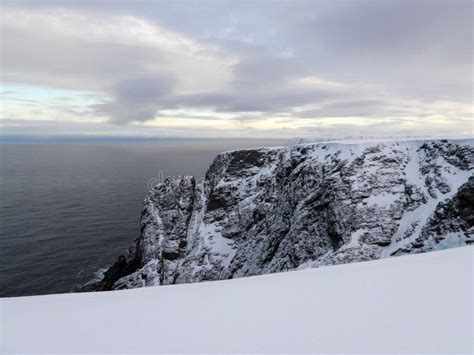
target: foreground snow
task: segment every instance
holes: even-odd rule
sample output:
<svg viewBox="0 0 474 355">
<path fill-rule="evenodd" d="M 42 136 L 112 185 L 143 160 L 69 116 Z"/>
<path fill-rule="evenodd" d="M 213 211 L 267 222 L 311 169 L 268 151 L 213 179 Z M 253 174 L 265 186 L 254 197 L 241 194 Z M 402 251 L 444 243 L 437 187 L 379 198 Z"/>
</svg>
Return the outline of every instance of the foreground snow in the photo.
<svg viewBox="0 0 474 355">
<path fill-rule="evenodd" d="M 305 270 L 225 281 L 207 282 L 185 285 L 155 287 L 123 291 L 1 299 L 1 353 L 78 353 L 101 352 L 114 353 L 173 352 L 377 352 L 446 352 L 471 353 L 473 328 L 473 276 L 474 246 L 368 262 Z"/>
</svg>

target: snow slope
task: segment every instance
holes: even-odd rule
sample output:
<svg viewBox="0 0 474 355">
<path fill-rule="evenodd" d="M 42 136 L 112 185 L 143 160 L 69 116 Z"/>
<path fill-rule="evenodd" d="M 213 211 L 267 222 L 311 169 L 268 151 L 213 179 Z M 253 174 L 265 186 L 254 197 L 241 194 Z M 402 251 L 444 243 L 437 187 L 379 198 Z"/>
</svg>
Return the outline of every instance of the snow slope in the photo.
<svg viewBox="0 0 474 355">
<path fill-rule="evenodd" d="M 470 246 L 434 252 L 373 261 L 223 281 L 156 287 L 119 291 L 1 299 L 1 353 L 83 353 L 208 352 L 412 352 L 473 353 L 473 277 L 474 247 Z"/>
</svg>

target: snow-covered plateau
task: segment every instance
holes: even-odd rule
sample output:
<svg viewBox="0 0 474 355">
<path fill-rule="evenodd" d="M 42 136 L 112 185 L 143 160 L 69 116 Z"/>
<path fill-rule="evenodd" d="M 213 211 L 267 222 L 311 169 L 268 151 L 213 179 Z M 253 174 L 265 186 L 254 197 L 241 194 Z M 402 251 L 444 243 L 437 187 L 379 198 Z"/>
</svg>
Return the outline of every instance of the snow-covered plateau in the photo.
<svg viewBox="0 0 474 355">
<path fill-rule="evenodd" d="M 156 185 L 145 200 L 141 220 L 141 234 L 134 245 L 109 268 L 102 279 L 85 285 L 83 291 L 120 289 L 226 279 L 322 266 L 370 260 L 468 245 L 474 242 L 474 139 L 460 140 L 379 140 L 298 144 L 282 147 L 241 150 L 221 153 L 215 158 L 202 182 L 191 176 L 172 177 Z"/>
<path fill-rule="evenodd" d="M 327 267 L 222 281 L 95 293 L 83 293 L 0 299 L 0 354 L 25 353 L 39 354 L 73 353 L 84 354 L 95 353 L 224 352 L 286 352 L 409 353 L 473 353 L 473 284 L 474 246 L 468 246 L 428 253 Z"/>
</svg>

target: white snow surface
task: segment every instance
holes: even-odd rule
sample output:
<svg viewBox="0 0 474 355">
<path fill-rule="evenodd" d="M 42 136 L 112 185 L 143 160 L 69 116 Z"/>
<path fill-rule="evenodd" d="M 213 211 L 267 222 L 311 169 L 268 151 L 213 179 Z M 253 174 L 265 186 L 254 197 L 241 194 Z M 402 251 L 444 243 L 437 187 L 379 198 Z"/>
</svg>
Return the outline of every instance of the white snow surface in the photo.
<svg viewBox="0 0 474 355">
<path fill-rule="evenodd" d="M 231 280 L 97 293 L 71 294 L 0 299 L 0 354 L 26 353 L 145 353 L 178 352 L 306 352 L 395 353 L 402 352 L 473 353 L 473 282 L 474 246 L 469 246 L 434 252 L 365 262 Z"/>
</svg>

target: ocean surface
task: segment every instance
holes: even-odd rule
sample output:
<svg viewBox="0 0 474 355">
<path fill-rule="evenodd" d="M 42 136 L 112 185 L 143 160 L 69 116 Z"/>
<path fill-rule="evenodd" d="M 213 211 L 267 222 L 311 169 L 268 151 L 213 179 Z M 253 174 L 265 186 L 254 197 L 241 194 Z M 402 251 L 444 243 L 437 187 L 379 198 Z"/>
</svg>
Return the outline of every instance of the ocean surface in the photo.
<svg viewBox="0 0 474 355">
<path fill-rule="evenodd" d="M 70 292 L 73 288 L 95 277 L 98 271 L 111 265 L 139 235 L 139 221 L 143 200 L 147 192 L 148 181 L 166 176 L 187 175 L 202 177 L 216 154 L 222 151 L 245 148 L 283 145 L 285 141 L 265 140 L 173 140 L 169 141 L 19 142 L 0 143 L 0 297 L 20 296 Z"/>
</svg>

